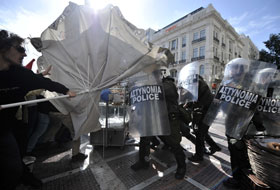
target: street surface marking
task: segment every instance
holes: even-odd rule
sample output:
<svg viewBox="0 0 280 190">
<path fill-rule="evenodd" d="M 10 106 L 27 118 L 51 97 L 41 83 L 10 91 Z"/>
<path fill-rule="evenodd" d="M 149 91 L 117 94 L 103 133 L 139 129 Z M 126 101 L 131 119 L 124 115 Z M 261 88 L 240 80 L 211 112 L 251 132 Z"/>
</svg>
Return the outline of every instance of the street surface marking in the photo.
<svg viewBox="0 0 280 190">
<path fill-rule="evenodd" d="M 125 185 L 123 183 L 116 175 L 108 165 L 104 159 L 100 156 L 98 152 L 94 151 L 92 153 L 92 162 L 90 166 L 91 171 L 93 174 L 97 182 L 100 186 L 100 189 L 105 190 L 114 190 L 112 189 L 119 190 L 123 190 L 127 189 Z"/>
<path fill-rule="evenodd" d="M 186 177 L 185 180 L 188 181 L 188 182 L 202 190 L 211 190 L 200 183 L 192 179 L 193 178 Z"/>
<path fill-rule="evenodd" d="M 121 158 L 125 156 L 131 155 L 135 153 L 139 152 L 139 150 L 135 150 L 128 152 L 124 154 L 123 154 L 113 157 L 105 159 L 106 162 L 108 162 Z"/>
<path fill-rule="evenodd" d="M 68 176 L 72 174 L 79 173 L 77 172 L 83 171 L 82 169 L 78 168 L 75 169 L 70 171 L 65 172 L 49 177 L 42 179 L 42 182 L 45 183 L 56 180 L 57 179 Z"/>
<path fill-rule="evenodd" d="M 155 182 L 161 178 L 160 176 L 156 175 L 142 182 L 137 185 L 136 185 L 129 189 L 130 190 L 137 190 L 142 189 Z M 178 166 L 173 166 L 169 168 L 163 172 L 163 176 L 165 176 L 171 173 L 176 170 L 176 167 Z"/>
</svg>

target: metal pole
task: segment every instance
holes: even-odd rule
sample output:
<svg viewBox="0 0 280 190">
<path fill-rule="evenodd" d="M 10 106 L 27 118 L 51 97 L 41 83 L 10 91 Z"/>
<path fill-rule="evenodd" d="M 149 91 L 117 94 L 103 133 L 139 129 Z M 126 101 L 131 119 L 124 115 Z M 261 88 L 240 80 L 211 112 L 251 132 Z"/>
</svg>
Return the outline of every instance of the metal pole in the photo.
<svg viewBox="0 0 280 190">
<path fill-rule="evenodd" d="M 0 110 L 3 109 L 14 107 L 20 106 L 22 105 L 26 105 L 30 104 L 43 102 L 51 100 L 60 99 L 67 98 L 70 96 L 68 95 L 63 95 L 54 97 L 48 98 L 46 98 L 35 100 L 26 101 L 14 103 L 2 105 L 0 105 Z M 87 93 L 90 91 L 83 91 L 81 92 L 80 92 L 76 94 L 77 96 L 85 93 Z"/>
</svg>

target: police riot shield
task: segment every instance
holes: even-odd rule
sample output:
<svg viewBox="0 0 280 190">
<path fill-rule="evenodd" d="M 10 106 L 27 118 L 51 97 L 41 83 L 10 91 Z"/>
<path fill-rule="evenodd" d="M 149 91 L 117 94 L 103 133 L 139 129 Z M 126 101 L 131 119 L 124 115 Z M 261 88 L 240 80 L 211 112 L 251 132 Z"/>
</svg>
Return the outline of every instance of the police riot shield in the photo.
<svg viewBox="0 0 280 190">
<path fill-rule="evenodd" d="M 269 63 L 257 61 L 252 61 L 241 58 L 236 58 L 228 63 L 225 68 L 224 77 L 213 101 L 203 121 L 206 124 L 210 126 L 213 125 L 218 125 L 221 127 L 225 127 L 225 132 L 227 136 L 240 140 L 244 135 L 248 128 L 249 123 L 251 120 L 259 102 L 261 98 L 265 94 L 268 84 L 264 79 L 267 77 L 271 77 L 275 74 L 272 72 L 264 75 L 262 71 L 264 69 L 270 68 L 275 69 L 275 65 Z"/>
<path fill-rule="evenodd" d="M 260 117 L 259 121 L 263 122 L 261 123 L 265 130 L 263 135 L 275 137 L 280 137 L 280 74 L 278 70 L 273 80 L 269 85 L 267 90 L 266 97 L 262 97 L 257 107 L 258 117 Z M 255 127 L 256 126 L 250 125 L 248 132 L 249 135 L 253 135 L 257 134 L 257 130 L 256 132 Z"/>
<path fill-rule="evenodd" d="M 198 79 L 199 63 L 197 62 L 192 62 L 183 67 L 180 71 L 178 77 L 178 88 L 179 100 L 179 104 L 184 104 L 188 102 L 193 102 L 198 100 L 198 93 L 199 77 Z"/>
<path fill-rule="evenodd" d="M 147 74 L 143 72 L 138 74 L 134 76 L 129 79 L 129 99 L 131 108 L 130 111 L 130 118 L 129 125 L 134 134 L 142 136 L 151 136 L 170 135 L 170 128 L 169 124 L 167 108 L 162 84 L 160 74 L 160 70 L 157 70 L 150 74 Z"/>
</svg>

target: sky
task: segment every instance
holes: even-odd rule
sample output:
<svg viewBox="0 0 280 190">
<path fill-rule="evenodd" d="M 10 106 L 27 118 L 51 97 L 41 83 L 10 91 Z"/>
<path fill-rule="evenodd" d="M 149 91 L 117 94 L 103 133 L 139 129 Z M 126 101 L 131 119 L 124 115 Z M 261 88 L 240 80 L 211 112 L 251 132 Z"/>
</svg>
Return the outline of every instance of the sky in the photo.
<svg viewBox="0 0 280 190">
<path fill-rule="evenodd" d="M 73 0 L 71 1 L 80 5 L 88 1 L 94 9 L 98 10 L 109 3 L 119 7 L 124 17 L 133 24 L 139 28 L 145 29 L 150 28 L 158 30 L 200 7 L 206 7 L 211 3 L 217 11 L 221 14 L 222 18 L 228 21 L 239 34 L 244 34 L 250 38 L 259 50 L 266 49 L 263 42 L 268 40 L 270 34 L 276 34 L 280 33 L 280 0 Z M 69 4 L 69 0 L 0 0 L 0 29 L 5 29 L 17 34 L 24 38 L 31 37 L 40 37 L 41 33 L 62 13 L 65 7 Z M 28 56 L 24 61 L 24 65 L 28 63 L 33 58 L 40 56 L 40 53 L 35 51 L 30 44 L 26 45 Z"/>
</svg>

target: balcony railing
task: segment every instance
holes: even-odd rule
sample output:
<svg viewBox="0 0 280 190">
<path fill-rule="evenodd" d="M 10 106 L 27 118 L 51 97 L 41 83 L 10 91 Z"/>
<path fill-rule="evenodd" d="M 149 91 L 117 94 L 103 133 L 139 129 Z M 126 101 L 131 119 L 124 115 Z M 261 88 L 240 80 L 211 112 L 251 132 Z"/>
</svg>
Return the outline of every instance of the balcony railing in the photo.
<svg viewBox="0 0 280 190">
<path fill-rule="evenodd" d="M 201 41 L 203 41 L 207 38 L 205 37 L 203 37 L 192 41 L 192 44 L 197 43 Z"/>
<path fill-rule="evenodd" d="M 179 64 L 187 62 L 186 61 L 186 59 L 182 59 L 184 60 L 180 60 L 179 63 Z"/>
<path fill-rule="evenodd" d="M 224 47 L 226 47 L 225 43 L 222 43 L 222 47 L 226 48 Z"/>
<path fill-rule="evenodd" d="M 179 61 L 175 61 L 175 62 L 169 64 L 170 66 L 174 66 L 179 64 Z"/>
<path fill-rule="evenodd" d="M 215 56 L 214 55 L 214 60 L 219 61 L 219 57 Z"/>
<path fill-rule="evenodd" d="M 195 61 L 205 59 L 205 56 L 198 56 L 200 57 L 195 57 L 191 58 L 191 61 Z"/>
<path fill-rule="evenodd" d="M 219 45 L 219 39 L 215 37 L 213 37 L 214 41 L 218 43 Z"/>
</svg>

